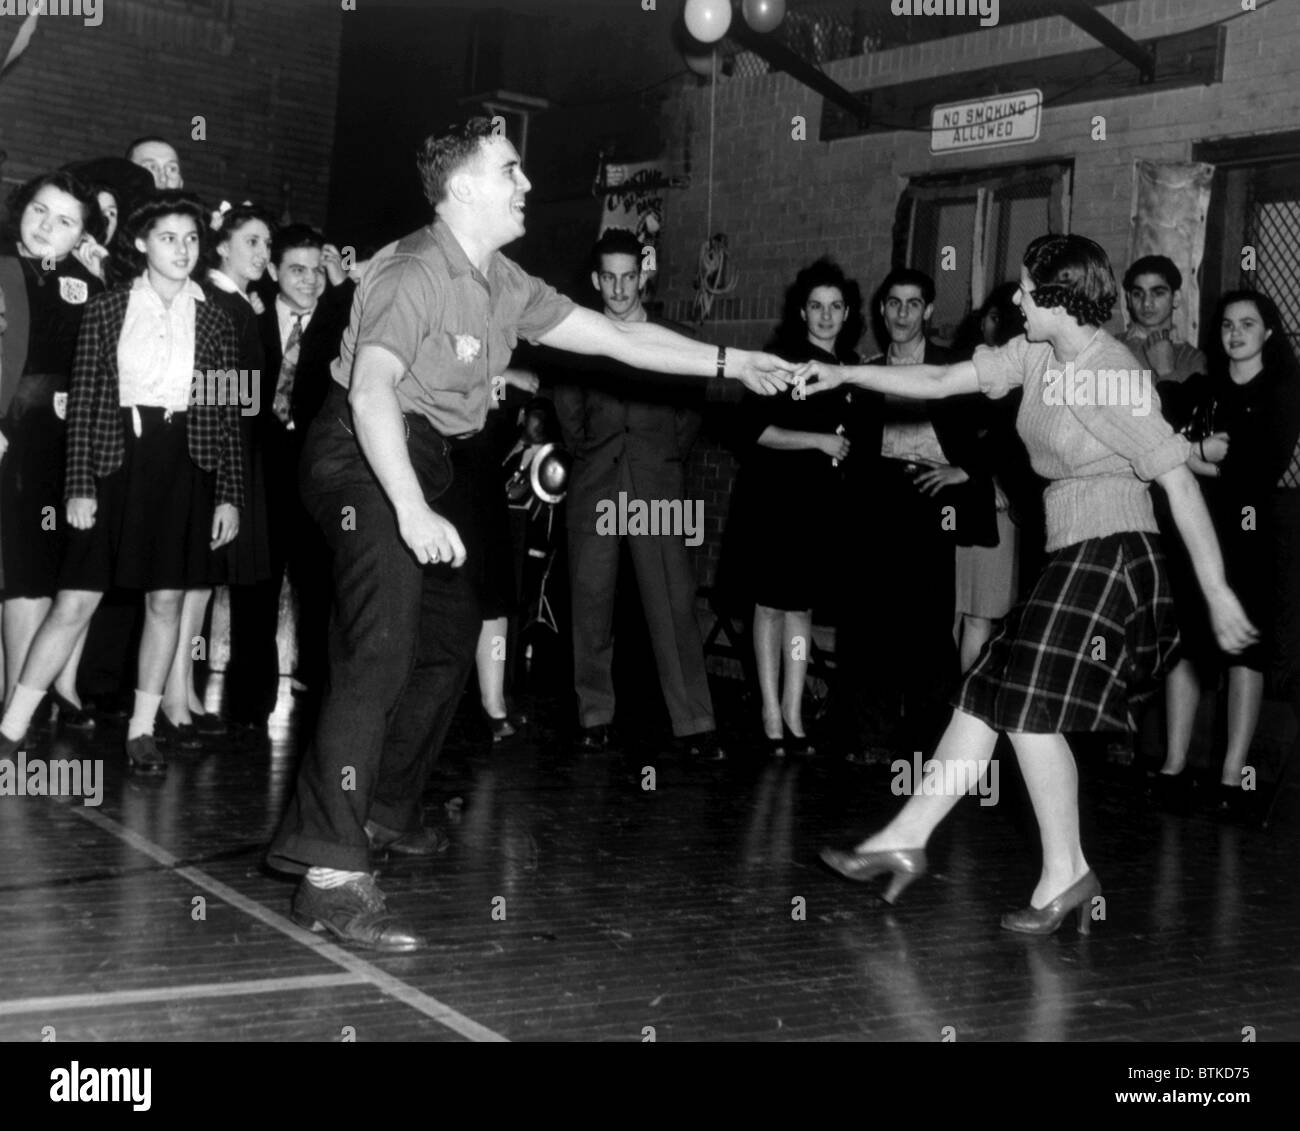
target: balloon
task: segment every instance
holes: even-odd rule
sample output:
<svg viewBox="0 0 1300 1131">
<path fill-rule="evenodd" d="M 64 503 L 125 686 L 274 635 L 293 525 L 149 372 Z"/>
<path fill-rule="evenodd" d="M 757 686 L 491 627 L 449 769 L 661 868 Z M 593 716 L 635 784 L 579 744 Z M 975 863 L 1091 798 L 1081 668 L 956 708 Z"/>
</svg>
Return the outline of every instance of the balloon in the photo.
<svg viewBox="0 0 1300 1131">
<path fill-rule="evenodd" d="M 684 16 L 687 29 L 695 39 L 703 43 L 712 43 L 722 38 L 729 28 L 732 13 L 729 0 L 687 0 Z"/>
<path fill-rule="evenodd" d="M 702 53 L 687 52 L 684 57 L 687 67 L 696 74 L 709 78 L 713 73 L 713 59 L 717 49 Z"/>
<path fill-rule="evenodd" d="M 786 9 L 785 0 L 743 0 L 742 11 L 746 22 L 750 28 L 759 33 L 767 33 L 773 31 L 783 20 Z"/>
</svg>

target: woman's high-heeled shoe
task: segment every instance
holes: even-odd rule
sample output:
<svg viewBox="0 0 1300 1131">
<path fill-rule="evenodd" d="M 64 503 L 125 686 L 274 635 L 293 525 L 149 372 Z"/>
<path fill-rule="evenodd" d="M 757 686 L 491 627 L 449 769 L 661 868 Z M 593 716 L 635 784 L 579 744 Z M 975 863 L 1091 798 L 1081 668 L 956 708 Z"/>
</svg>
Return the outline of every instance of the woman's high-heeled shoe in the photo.
<svg viewBox="0 0 1300 1131">
<path fill-rule="evenodd" d="M 51 688 L 48 694 L 58 709 L 59 721 L 65 727 L 76 730 L 93 730 L 97 724 L 93 711 L 83 706 L 78 707 L 56 690 Z"/>
<path fill-rule="evenodd" d="M 484 711 L 484 716 L 488 724 L 494 743 L 499 743 L 513 737 L 528 724 L 528 715 L 507 709 L 507 715 L 499 717 L 491 715 Z"/>
<path fill-rule="evenodd" d="M 1054 933 L 1071 911 L 1077 910 L 1078 931 L 1085 936 L 1090 930 L 1090 913 L 1092 901 L 1101 895 L 1101 885 L 1092 870 L 1042 908 L 1031 907 L 1003 915 L 1001 922 L 1002 929 L 1028 934 L 1043 935 Z"/>
<path fill-rule="evenodd" d="M 785 749 L 788 753 L 800 756 L 812 756 L 816 754 L 816 748 L 806 735 L 796 735 L 788 726 L 783 724 Z"/>
<path fill-rule="evenodd" d="M 893 849 L 871 852 L 847 852 L 826 848 L 820 853 L 820 858 L 830 868 L 850 880 L 864 882 L 886 873 L 892 876 L 884 897 L 885 902 L 892 904 L 914 880 L 926 874 L 928 865 L 925 848 Z"/>
</svg>

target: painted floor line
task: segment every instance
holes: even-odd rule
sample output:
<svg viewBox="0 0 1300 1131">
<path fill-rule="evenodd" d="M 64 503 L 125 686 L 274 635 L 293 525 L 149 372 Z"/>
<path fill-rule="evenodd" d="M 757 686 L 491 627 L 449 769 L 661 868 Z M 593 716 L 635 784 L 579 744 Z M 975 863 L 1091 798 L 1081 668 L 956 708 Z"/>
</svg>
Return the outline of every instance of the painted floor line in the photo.
<svg viewBox="0 0 1300 1131">
<path fill-rule="evenodd" d="M 360 975 L 351 973 L 310 975 L 216 983 L 151 987 L 129 990 L 34 997 L 0 1002 L 0 1017 L 75 1009 L 95 1009 L 186 1000 L 207 999 L 366 984 L 370 983 Z"/>
<path fill-rule="evenodd" d="M 68 803 L 68 810 L 109 833 L 234 907 L 330 960 L 399 1001 L 422 1013 L 471 1041 L 482 1042 L 503 1042 L 509 1039 L 462 1014 L 347 950 L 295 925 L 285 917 L 274 912 L 197 868 L 179 865 L 181 859 L 160 846 L 89 807 Z"/>
</svg>

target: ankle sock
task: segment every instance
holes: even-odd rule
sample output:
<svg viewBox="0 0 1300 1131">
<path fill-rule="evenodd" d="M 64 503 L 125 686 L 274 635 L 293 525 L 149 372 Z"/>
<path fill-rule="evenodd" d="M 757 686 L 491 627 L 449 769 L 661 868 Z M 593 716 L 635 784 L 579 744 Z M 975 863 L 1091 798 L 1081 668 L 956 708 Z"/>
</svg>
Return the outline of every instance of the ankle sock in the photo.
<svg viewBox="0 0 1300 1131">
<path fill-rule="evenodd" d="M 10 704 L 0 724 L 0 733 L 14 742 L 22 742 L 40 704 L 46 695 L 46 691 L 30 688 L 19 683 L 15 685 Z"/>
<path fill-rule="evenodd" d="M 307 873 L 307 882 L 313 886 L 326 890 L 339 887 L 346 883 L 365 877 L 369 873 L 318 867 L 310 867 Z"/>
<path fill-rule="evenodd" d="M 154 695 L 136 688 L 133 713 L 128 725 L 128 741 L 144 736 L 153 736 L 155 721 L 162 699 L 162 694 Z"/>
</svg>

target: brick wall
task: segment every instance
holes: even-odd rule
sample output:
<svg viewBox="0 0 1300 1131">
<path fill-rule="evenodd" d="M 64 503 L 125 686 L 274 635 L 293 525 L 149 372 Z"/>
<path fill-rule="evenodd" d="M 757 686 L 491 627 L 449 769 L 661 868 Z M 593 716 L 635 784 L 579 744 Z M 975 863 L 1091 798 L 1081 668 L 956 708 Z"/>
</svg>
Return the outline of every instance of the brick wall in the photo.
<svg viewBox="0 0 1300 1131">
<path fill-rule="evenodd" d="M 1196 141 L 1293 129 L 1300 116 L 1300 86 L 1294 82 L 1294 59 L 1300 52 L 1300 4 L 1278 2 L 1229 22 L 1222 84 L 1044 109 L 1040 141 L 988 152 L 931 156 L 926 133 L 885 132 L 828 143 L 816 141 L 823 99 L 785 74 L 719 81 L 716 92 L 711 230 L 726 233 L 741 282 L 733 297 L 717 304 L 704 336 L 740 346 L 760 346 L 777 322 L 785 289 L 803 265 L 830 252 L 869 294 L 890 265 L 894 209 L 908 176 L 1067 158 L 1074 162 L 1071 230 L 1095 238 L 1120 265 L 1128 250 L 1133 159 L 1189 161 Z M 826 64 L 827 74 L 851 91 L 1098 47 L 1094 41 L 1068 21 L 1057 16 Z M 695 264 L 707 224 L 710 90 L 681 87 L 665 102 L 663 131 L 674 153 L 689 149 L 694 173 L 691 188 L 670 194 L 667 204 L 665 266 L 660 292 L 672 317 L 689 317 Z M 708 539 L 696 556 L 701 583 L 713 579 L 735 464 L 713 430 L 689 463 L 689 494 L 706 500 Z M 1223 0 L 1132 0 L 1100 10 L 1135 39 L 1189 30 L 1240 12 L 1240 4 Z M 1107 118 L 1107 141 L 1094 142 L 1089 135 L 1095 113 Z M 792 116 L 806 118 L 809 141 L 791 140 Z"/>
<path fill-rule="evenodd" d="M 7 151 L 3 180 L 9 185 L 72 160 L 121 153 L 126 142 L 139 135 L 156 134 L 172 140 L 180 155 L 187 186 L 208 200 L 251 198 L 279 213 L 285 205 L 284 184 L 290 184 L 295 218 L 324 222 L 333 142 L 342 6 L 335 0 L 99 0 L 100 25 L 88 26 L 75 15 L 41 15 L 27 52 L 0 80 L 0 147 Z M 17 15 L 0 19 L 0 52 L 6 51 L 23 20 Z M 190 140 L 195 115 L 206 118 L 206 141 Z"/>
</svg>

